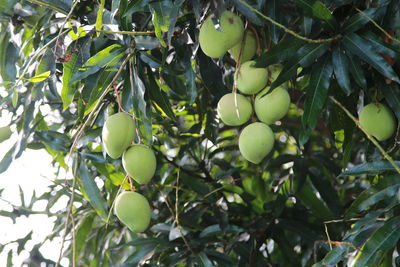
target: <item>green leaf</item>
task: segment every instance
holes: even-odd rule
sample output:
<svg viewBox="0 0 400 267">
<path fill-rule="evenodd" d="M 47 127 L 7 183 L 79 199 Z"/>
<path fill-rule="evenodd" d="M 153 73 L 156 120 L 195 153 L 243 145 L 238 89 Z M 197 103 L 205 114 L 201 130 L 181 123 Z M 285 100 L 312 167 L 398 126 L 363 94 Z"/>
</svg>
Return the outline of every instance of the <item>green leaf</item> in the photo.
<svg viewBox="0 0 400 267">
<path fill-rule="evenodd" d="M 384 161 L 373 161 L 375 162 L 362 163 L 364 164 L 357 165 L 346 170 L 339 175 L 340 176 L 357 176 L 365 174 L 372 175 L 376 175 L 386 171 L 395 171 L 395 169 L 390 162 Z M 400 167 L 400 161 L 395 161 L 394 163 Z"/>
<path fill-rule="evenodd" d="M 261 68 L 267 67 L 269 65 L 286 61 L 294 57 L 292 56 L 295 55 L 299 49 L 305 42 L 295 38 L 289 38 L 282 41 L 274 46 L 255 60 L 256 62 L 255 66 Z"/>
<path fill-rule="evenodd" d="M 207 227 L 203 230 L 201 232 L 199 235 L 201 238 L 212 236 L 215 236 L 227 233 L 240 233 L 245 231 L 245 230 L 235 225 L 228 225 L 225 229 L 221 229 L 220 225 L 216 224 L 215 225 L 211 225 Z"/>
<path fill-rule="evenodd" d="M 18 49 L 11 40 L 10 32 L 6 31 L 0 35 L 0 75 L 3 81 L 10 81 L 14 82 L 16 78 L 17 71 L 16 67 L 18 59 Z"/>
<path fill-rule="evenodd" d="M 41 82 L 45 80 L 50 76 L 51 72 L 52 71 L 46 71 L 46 72 L 36 75 L 33 77 L 28 79 L 30 82 L 35 83 Z"/>
<path fill-rule="evenodd" d="M 337 30 L 338 24 L 335 18 L 332 14 L 331 12 L 321 1 L 317 0 L 293 0 L 293 2 L 297 3 L 306 13 L 306 14 L 311 16 L 321 21 L 322 25 L 326 28 L 330 30 Z"/>
<path fill-rule="evenodd" d="M 91 177 L 87 168 L 86 164 L 84 162 L 80 162 L 79 165 L 79 169 L 78 173 L 84 194 L 85 196 L 89 201 L 92 206 L 95 210 L 97 214 L 105 220 L 107 219 L 107 205 L 104 199 L 101 195 L 100 191 L 96 184 L 94 180 L 94 177 Z"/>
<path fill-rule="evenodd" d="M 282 19 L 284 16 L 282 12 L 280 12 L 281 6 L 281 1 L 277 0 L 272 0 L 268 1 L 268 7 L 266 13 L 269 17 L 276 21 L 281 23 Z M 282 34 L 282 30 L 275 25 L 271 23 L 268 23 L 269 33 L 271 39 L 274 43 L 278 43 L 279 40 Z"/>
<path fill-rule="evenodd" d="M 137 123 L 144 142 L 148 145 L 152 145 L 153 140 L 152 131 L 152 123 L 148 106 L 145 98 L 146 88 L 142 80 L 139 76 L 137 68 L 133 68 L 133 73 L 130 74 L 133 80 L 133 84 L 131 90 L 133 90 L 132 96 L 132 100 L 135 117 L 137 118 Z"/>
<path fill-rule="evenodd" d="M 332 266 L 338 263 L 346 257 L 346 255 L 352 248 L 346 245 L 339 245 L 331 250 L 324 258 L 320 263 L 323 264 L 320 266 Z M 313 265 L 313 267 L 315 266 L 317 265 Z"/>
<path fill-rule="evenodd" d="M 72 0 L 27 0 L 30 2 L 38 5 L 41 6 L 49 8 L 66 15 L 70 10 L 72 6 Z"/>
<path fill-rule="evenodd" d="M 213 265 L 209 258 L 207 256 L 204 252 L 199 252 L 201 253 L 197 254 L 196 260 L 198 264 L 199 267 L 212 267 Z"/>
<path fill-rule="evenodd" d="M 375 264 L 379 264 L 381 257 L 377 257 L 378 253 L 382 253 L 394 247 L 399 239 L 400 237 L 400 217 L 393 217 L 387 221 L 384 225 L 374 232 L 361 249 L 357 255 L 355 259 L 354 267 L 374 266 Z"/>
<path fill-rule="evenodd" d="M 70 84 L 88 77 L 88 76 L 97 72 L 101 69 L 105 67 L 112 67 L 118 64 L 123 57 L 127 55 L 124 54 L 124 49 L 119 44 L 110 45 L 110 46 L 100 51 L 96 54 L 87 60 L 87 61 L 83 66 L 77 74 L 76 72 L 69 81 Z"/>
<path fill-rule="evenodd" d="M 163 0 L 150 4 L 150 8 L 153 16 L 152 18 L 155 31 L 155 33 L 160 42 L 163 47 L 167 46 L 166 42 L 164 41 L 163 34 L 164 33 L 168 32 L 171 24 L 171 20 L 170 18 L 174 7 L 172 2 L 169 0 Z M 171 26 L 174 27 L 174 25 Z"/>
<path fill-rule="evenodd" d="M 329 47 L 329 45 L 325 43 L 319 44 L 309 43 L 299 49 L 297 53 L 297 57 L 301 66 L 306 67 L 310 66 L 311 64 L 315 63 L 316 59 L 320 58 L 327 50 Z"/>
<path fill-rule="evenodd" d="M 101 0 L 100 3 L 100 5 L 97 12 L 97 16 L 95 26 L 96 31 L 98 31 L 97 34 L 98 37 L 100 34 L 99 30 L 100 31 L 101 31 L 103 26 L 103 14 L 105 2 L 105 0 Z"/>
<path fill-rule="evenodd" d="M 84 249 L 86 245 L 86 241 L 88 237 L 92 230 L 92 227 L 95 216 L 95 213 L 91 213 L 89 214 L 85 214 L 85 215 L 81 220 L 77 227 L 75 240 L 76 248 L 75 252 L 78 258 L 79 258 L 80 255 L 82 251 L 82 249 Z"/>
<path fill-rule="evenodd" d="M 392 110 L 395 114 L 398 120 L 400 120 L 400 88 L 398 84 L 392 83 L 389 85 L 384 84 L 378 88 L 381 90 L 385 97 L 386 102 L 388 103 Z"/>
<path fill-rule="evenodd" d="M 354 33 L 351 33 L 344 36 L 343 44 L 345 48 L 369 64 L 373 67 L 379 72 L 386 77 L 400 84 L 400 81 L 393 69 L 385 60 L 381 55 L 374 50 L 372 45 L 366 40 L 362 38 L 358 35 Z"/>
<path fill-rule="evenodd" d="M 302 118 L 302 123 L 304 128 L 308 132 L 314 129 L 317 123 L 317 119 L 323 107 L 327 97 L 330 83 L 330 79 L 333 71 L 333 68 L 329 58 L 325 58 L 324 60 L 314 66 L 312 70 L 309 84 L 306 89 L 306 97 L 304 105 L 304 112 Z M 303 140 L 307 140 L 307 138 Z"/>
<path fill-rule="evenodd" d="M 372 47 L 378 52 L 386 55 L 396 59 L 399 58 L 400 54 L 400 50 L 394 46 L 383 41 L 383 39 L 372 32 L 371 31 L 367 31 L 360 34 L 361 37 L 369 42 Z"/>
<path fill-rule="evenodd" d="M 357 58 L 352 56 L 352 55 L 347 54 L 348 62 L 349 62 L 350 72 L 351 73 L 353 78 L 358 85 L 362 88 L 366 88 L 367 87 L 367 83 L 366 79 L 361 63 Z"/>
<path fill-rule="evenodd" d="M 100 74 L 97 81 L 95 88 L 91 91 L 90 98 L 86 106 L 85 105 L 85 110 L 84 114 L 85 116 L 89 114 L 92 111 L 99 99 L 99 98 L 106 89 L 113 79 L 116 72 L 115 70 L 111 70 L 103 69 Z"/>
<path fill-rule="evenodd" d="M 323 219 L 324 220 L 330 220 L 334 218 L 334 216 L 332 212 L 328 208 L 323 200 L 317 197 L 316 192 L 316 191 L 312 185 L 307 179 L 305 183 L 304 184 L 296 193 L 296 195 L 305 206 L 312 210 L 313 214 L 318 217 Z"/>
<path fill-rule="evenodd" d="M 332 56 L 332 60 L 334 71 L 335 77 L 339 85 L 348 96 L 352 91 L 352 88 L 350 84 L 349 68 L 349 64 L 348 59 L 341 49 L 339 48 L 341 47 L 336 47 L 333 51 Z"/>
<path fill-rule="evenodd" d="M 14 144 L 4 156 L 0 162 L 0 173 L 2 173 L 6 171 L 14 159 L 14 155 L 16 152 L 17 144 L 18 143 Z"/>
<path fill-rule="evenodd" d="M 342 31 L 345 32 L 352 32 L 356 31 L 360 29 L 371 20 L 368 19 L 369 16 L 371 19 L 375 19 L 375 18 L 378 13 L 376 8 L 372 8 L 362 11 L 366 14 L 359 13 L 359 12 L 353 15 L 347 20 L 344 23 L 342 27 Z"/>
<path fill-rule="evenodd" d="M 158 85 L 156 81 L 153 73 L 151 69 L 147 67 L 147 79 L 146 79 L 149 90 L 149 94 L 151 99 L 157 104 L 157 107 L 161 109 L 169 118 L 174 119 L 175 115 L 171 107 L 168 96 L 167 95 Z"/>
<path fill-rule="evenodd" d="M 7 263 L 6 263 L 7 265 L 5 266 L 9 267 L 13 267 L 12 257 L 13 255 L 13 251 L 14 250 L 10 249 L 7 255 Z"/>
<path fill-rule="evenodd" d="M 220 99 L 224 94 L 230 93 L 223 82 L 223 74 L 220 68 L 216 65 L 212 59 L 204 54 L 201 49 L 197 52 L 197 56 L 199 71 L 200 75 L 205 86 L 208 90 L 216 99 Z"/>
<path fill-rule="evenodd" d="M 79 58 L 78 54 L 74 52 L 74 55 L 73 53 L 69 62 L 63 64 L 63 78 L 61 94 L 63 105 L 64 110 L 72 103 L 77 86 L 76 83 L 70 83 L 70 81 L 72 77 L 78 70 L 80 66 L 78 58 Z"/>
</svg>

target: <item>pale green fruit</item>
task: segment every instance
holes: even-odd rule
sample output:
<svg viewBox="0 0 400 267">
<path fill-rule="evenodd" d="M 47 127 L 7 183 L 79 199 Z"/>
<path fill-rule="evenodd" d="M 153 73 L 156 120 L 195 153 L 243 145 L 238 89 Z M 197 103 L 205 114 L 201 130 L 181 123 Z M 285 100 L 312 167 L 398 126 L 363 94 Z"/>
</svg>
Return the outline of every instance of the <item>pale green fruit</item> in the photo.
<svg viewBox="0 0 400 267">
<path fill-rule="evenodd" d="M 199 37 L 199 43 L 202 50 L 207 56 L 214 58 L 218 58 L 222 56 L 231 48 L 235 45 L 242 40 L 243 35 L 244 31 L 244 26 L 242 21 L 240 17 L 229 11 L 225 11 L 221 14 L 220 21 L 220 26 L 223 32 L 218 31 L 215 27 L 213 23 L 211 15 L 205 20 L 203 24 L 200 28 Z"/>
<path fill-rule="evenodd" d="M 148 227 L 150 223 L 151 213 L 151 209 L 149 203 L 146 198 L 142 195 L 138 193 L 134 192 L 123 192 L 117 196 L 115 202 L 114 211 L 119 220 L 125 225 L 133 232 L 141 232 L 145 231 Z"/>
<path fill-rule="evenodd" d="M 238 61 L 239 56 L 242 44 L 243 42 L 243 48 L 241 58 L 241 63 L 248 61 L 254 57 L 256 53 L 257 47 L 256 39 L 253 32 L 249 30 L 246 30 L 244 34 L 243 41 L 241 41 L 234 46 L 229 50 L 229 52 L 233 58 L 237 61 Z"/>
<path fill-rule="evenodd" d="M 269 154 L 273 147 L 275 139 L 273 132 L 268 125 L 258 122 L 250 124 L 243 129 L 239 137 L 239 149 L 243 157 L 249 161 L 256 164 L 260 163 L 267 154 Z"/>
<path fill-rule="evenodd" d="M 394 134 L 396 127 L 396 120 L 392 112 L 386 105 L 379 103 L 372 103 L 365 106 L 360 112 L 359 121 L 361 125 L 365 130 L 369 134 L 373 136 L 378 140 L 381 141 L 385 140 L 389 138 Z"/>
<path fill-rule="evenodd" d="M 0 143 L 10 138 L 12 134 L 12 132 L 9 126 L 4 126 L 6 127 L 0 127 Z"/>
<path fill-rule="evenodd" d="M 269 90 L 271 88 L 267 87 L 256 96 L 254 104 L 255 111 L 257 116 L 259 120 L 267 124 L 271 124 L 280 119 L 284 117 L 287 113 L 289 109 L 290 105 L 290 96 L 287 91 L 287 90 L 282 87 L 278 87 L 271 92 L 269 94 L 265 95 Z"/>
<path fill-rule="evenodd" d="M 135 123 L 133 119 L 129 114 L 120 112 L 112 115 L 107 119 L 103 127 L 102 134 L 103 145 L 107 153 L 111 158 L 116 159 L 120 157 L 126 149 L 130 146 L 133 141 L 135 137 L 136 128 Z"/>
<path fill-rule="evenodd" d="M 235 76 L 236 81 L 238 90 L 245 94 L 256 94 L 266 86 L 268 81 L 268 72 L 266 68 L 254 68 L 255 61 L 247 61 L 241 65 Z"/>
<path fill-rule="evenodd" d="M 156 158 L 153 150 L 144 145 L 137 144 L 132 146 L 124 152 L 122 159 L 122 163 L 125 170 L 136 182 L 140 184 L 144 184 L 148 182 L 154 176 L 156 168 Z"/>
<path fill-rule="evenodd" d="M 240 94 L 234 93 L 228 93 L 221 98 L 218 103 L 217 107 L 217 111 L 219 116 L 223 122 L 225 124 L 229 126 L 238 126 L 243 124 L 249 120 L 252 114 L 252 106 L 250 102 L 247 98 Z"/>
</svg>

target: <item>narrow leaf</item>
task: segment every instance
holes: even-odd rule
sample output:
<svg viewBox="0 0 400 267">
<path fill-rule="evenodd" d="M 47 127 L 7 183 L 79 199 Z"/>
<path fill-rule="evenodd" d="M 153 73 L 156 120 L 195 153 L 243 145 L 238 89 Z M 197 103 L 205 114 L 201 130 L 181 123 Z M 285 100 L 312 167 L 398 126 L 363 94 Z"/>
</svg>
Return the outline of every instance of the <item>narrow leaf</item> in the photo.
<svg viewBox="0 0 400 267">
<path fill-rule="evenodd" d="M 384 161 L 373 161 L 375 162 L 362 163 L 364 164 L 357 165 L 346 170 L 339 175 L 342 176 L 357 176 L 365 174 L 372 175 L 376 175 L 383 172 L 388 171 L 395 171 L 395 169 L 390 162 Z M 394 163 L 400 167 L 400 161 L 395 161 Z"/>
<path fill-rule="evenodd" d="M 348 59 L 341 49 L 339 48 L 341 47 L 336 47 L 333 51 L 332 56 L 332 60 L 334 71 L 335 77 L 339 85 L 348 96 L 352 91 L 351 84 L 350 86 L 349 68 L 349 64 Z"/>
<path fill-rule="evenodd" d="M 79 167 L 79 177 L 82 184 L 82 188 L 86 196 L 90 203 L 93 207 L 98 215 L 104 219 L 108 218 L 107 217 L 107 205 L 103 197 L 101 196 L 100 191 L 96 184 L 94 180 L 90 175 L 86 165 L 84 162 L 80 162 Z"/>
<path fill-rule="evenodd" d="M 35 77 L 29 78 L 29 80 L 30 82 L 35 83 L 41 82 L 47 79 L 49 76 L 51 72 L 52 71 L 46 71 L 46 72 L 33 76 Z"/>
<path fill-rule="evenodd" d="M 343 44 L 347 50 L 354 54 L 369 64 L 373 67 L 379 72 L 386 77 L 400 84 L 400 81 L 393 69 L 385 60 L 380 54 L 375 51 L 370 43 L 355 33 L 351 33 L 344 36 Z"/>
<path fill-rule="evenodd" d="M 333 68 L 329 58 L 324 58 L 326 59 L 313 67 L 310 79 L 310 83 L 306 89 L 306 97 L 304 107 L 304 113 L 302 118 L 302 122 L 304 127 L 309 130 L 313 130 L 317 123 L 317 119 L 324 104 L 327 97 L 330 80 L 333 70 Z"/>
<path fill-rule="evenodd" d="M 373 266 L 379 263 L 380 259 L 376 257 L 378 253 L 382 253 L 394 247 L 399 239 L 400 237 L 400 217 L 393 217 L 387 221 L 384 225 L 374 232 L 364 245 L 361 250 L 357 255 L 353 266 L 356 267 Z"/>
</svg>

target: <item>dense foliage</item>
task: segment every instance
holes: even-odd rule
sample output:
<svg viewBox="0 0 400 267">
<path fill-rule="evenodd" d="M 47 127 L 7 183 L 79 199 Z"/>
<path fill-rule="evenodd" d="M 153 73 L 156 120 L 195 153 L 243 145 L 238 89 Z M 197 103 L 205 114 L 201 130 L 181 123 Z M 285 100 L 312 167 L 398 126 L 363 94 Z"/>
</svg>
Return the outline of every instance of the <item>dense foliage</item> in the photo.
<svg viewBox="0 0 400 267">
<path fill-rule="evenodd" d="M 29 216 L 29 209 L 37 200 L 47 200 L 47 210 L 62 196 L 74 197 L 73 205 L 56 214 L 55 228 L 49 239 L 63 235 L 67 224 L 65 255 L 76 266 L 284 266 L 391 266 L 398 262 L 400 230 L 399 203 L 400 175 L 395 168 L 399 154 L 399 130 L 392 138 L 378 143 L 357 128 L 357 108 L 375 101 L 385 103 L 400 120 L 400 62 L 400 0 L 291 0 L 228 0 L 224 1 L 168 0 L 80 0 L 2 0 L 0 4 L 0 75 L 2 80 L 1 109 L 11 112 L 20 139 L 0 162 L 1 173 L 26 149 L 44 149 L 53 157 L 55 172 L 61 169 L 69 170 L 67 178 L 54 176 L 54 183 L 44 195 L 34 197 L 30 204 L 0 214 L 14 219 L 20 216 Z M 232 90 L 236 63 L 228 54 L 216 60 L 206 57 L 197 44 L 199 27 L 206 17 L 214 12 L 216 28 L 219 14 L 226 9 L 233 10 L 258 35 L 260 55 L 256 59 L 257 65 L 264 67 L 279 63 L 284 66 L 276 80 L 270 80 L 272 88 L 288 81 L 292 102 L 289 114 L 271 127 L 276 135 L 274 150 L 259 164 L 252 164 L 242 158 L 238 150 L 237 141 L 241 127 L 225 127 L 216 116 L 216 105 L 221 96 Z M 157 157 L 157 173 L 148 185 L 129 184 L 119 159 L 113 160 L 103 152 L 100 135 L 106 117 L 123 109 L 134 115 L 140 134 L 136 140 L 152 147 Z M 141 192 L 150 202 L 153 210 L 150 228 L 142 234 L 133 234 L 112 214 L 112 204 L 121 186 Z M 31 251 L 30 266 L 52 263 L 42 257 L 38 246 Z M 18 241 L 22 249 L 30 236 Z"/>
</svg>

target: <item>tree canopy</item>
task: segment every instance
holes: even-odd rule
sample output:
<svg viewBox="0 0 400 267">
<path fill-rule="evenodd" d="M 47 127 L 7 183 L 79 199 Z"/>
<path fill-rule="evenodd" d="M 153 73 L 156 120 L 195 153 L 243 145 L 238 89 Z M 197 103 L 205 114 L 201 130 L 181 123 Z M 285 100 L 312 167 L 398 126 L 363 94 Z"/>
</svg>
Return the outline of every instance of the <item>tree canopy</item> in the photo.
<svg viewBox="0 0 400 267">
<path fill-rule="evenodd" d="M 46 200 L 48 210 L 64 195 L 71 199 L 66 209 L 51 215 L 56 218 L 53 233 L 47 238 L 62 237 L 66 243 L 61 255 L 68 258 L 71 266 L 313 266 L 392 266 L 400 263 L 399 251 L 400 225 L 399 209 L 400 171 L 400 130 L 398 124 L 400 117 L 400 0 L 218 0 L 212 1 L 182 0 L 26 0 L 2 0 L 0 4 L 0 112 L 12 113 L 11 129 L 18 134 L 18 140 L 0 162 L 0 172 L 4 172 L 26 149 L 43 149 L 53 157 L 54 183 L 45 194 L 33 197 L 31 201 L 0 215 L 12 218 L 29 215 L 35 201 Z M 270 89 L 286 86 L 291 99 L 288 115 L 269 126 L 274 133 L 275 143 L 271 152 L 257 165 L 248 161 L 239 152 L 238 138 L 244 127 L 258 118 L 254 113 L 250 122 L 240 126 L 226 126 L 217 115 L 217 105 L 222 96 L 236 90 L 235 73 L 242 63 L 227 53 L 216 59 L 209 58 L 199 46 L 199 28 L 207 17 L 211 16 L 214 28 L 220 32 L 220 16 L 227 9 L 239 16 L 246 28 L 255 36 L 257 52 L 254 58 L 256 68 L 267 68 Z M 149 183 L 142 185 L 126 176 L 121 158 L 113 159 L 106 154 L 101 139 L 104 122 L 111 115 L 121 111 L 132 114 L 138 129 L 134 142 L 144 144 L 154 151 L 157 163 L 155 174 Z M 137 192 L 146 197 L 152 209 L 150 227 L 142 233 L 131 232 L 113 213 L 114 198 L 123 190 Z M 382 103 L 396 116 L 395 134 L 380 142 L 357 120 L 360 109 L 370 103 Z M 28 266 L 59 265 L 41 256 L 39 244 L 29 253 Z M 22 251 L 30 236 L 17 241 Z M 67 172 L 67 178 L 57 176 L 61 168 Z"/>
</svg>

